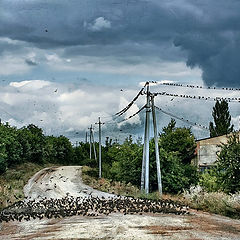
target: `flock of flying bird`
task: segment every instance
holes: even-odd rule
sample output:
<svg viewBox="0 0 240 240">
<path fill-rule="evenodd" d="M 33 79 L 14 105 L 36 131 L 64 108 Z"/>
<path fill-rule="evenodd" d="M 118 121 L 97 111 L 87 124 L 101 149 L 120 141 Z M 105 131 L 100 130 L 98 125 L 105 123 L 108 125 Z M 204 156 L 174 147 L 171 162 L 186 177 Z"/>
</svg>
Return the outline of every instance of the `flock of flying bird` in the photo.
<svg viewBox="0 0 240 240">
<path fill-rule="evenodd" d="M 4 209 L 0 213 L 0 222 L 17 221 L 21 221 L 23 220 L 28 221 L 32 219 L 55 218 L 62 218 L 77 215 L 92 217 L 96 217 L 110 214 L 111 213 L 133 214 L 159 213 L 183 215 L 184 214 L 189 214 L 188 207 L 178 202 L 175 202 L 171 200 L 153 200 L 119 196 L 108 198 L 96 198 L 91 196 L 83 198 L 79 197 L 75 198 L 68 195 L 64 198 L 60 199 L 45 198 L 41 200 L 29 200 L 19 201 L 12 205 Z"/>
</svg>

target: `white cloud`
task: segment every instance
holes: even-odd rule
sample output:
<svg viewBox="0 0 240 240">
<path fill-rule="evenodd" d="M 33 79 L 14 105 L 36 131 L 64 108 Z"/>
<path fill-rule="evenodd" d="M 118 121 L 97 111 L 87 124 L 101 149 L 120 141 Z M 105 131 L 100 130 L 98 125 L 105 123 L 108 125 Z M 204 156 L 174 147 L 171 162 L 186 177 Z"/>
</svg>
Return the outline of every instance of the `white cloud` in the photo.
<svg viewBox="0 0 240 240">
<path fill-rule="evenodd" d="M 232 124 L 234 124 L 234 129 L 236 130 L 240 130 L 240 115 L 233 117 L 232 118 Z"/>
<path fill-rule="evenodd" d="M 57 63 L 62 62 L 62 59 L 55 53 L 53 54 L 45 54 L 45 56 L 47 60 L 47 61 L 52 62 L 56 62 Z"/>
<path fill-rule="evenodd" d="M 59 57 L 54 61 L 49 61 L 48 66 L 56 71 L 73 71 L 78 72 L 82 71 L 106 73 L 111 74 L 121 74 L 133 76 L 153 77 L 170 78 L 178 77 L 181 78 L 187 77 L 191 77 L 195 79 L 201 79 L 202 71 L 197 67 L 193 69 L 187 67 L 184 62 L 163 62 L 158 59 L 148 59 L 144 62 L 142 61 L 138 63 L 134 64 L 129 64 L 114 58 L 115 57 L 103 57 L 87 56 L 83 56 L 79 55 L 71 58 L 71 64 L 61 61 Z M 51 57 L 54 59 L 56 57 Z"/>
<path fill-rule="evenodd" d="M 117 125 L 117 122 L 127 118 L 136 112 L 145 104 L 146 96 L 140 96 L 139 98 L 127 112 L 126 114 L 114 121 L 112 119 L 114 114 L 126 106 L 130 102 L 140 89 L 139 85 L 135 87 L 130 88 L 120 91 L 120 87 L 107 87 L 97 86 L 90 84 L 80 84 L 76 85 L 63 83 L 57 83 L 41 80 L 29 80 L 31 81 L 14 82 L 0 88 L 0 109 L 1 119 L 19 127 L 32 123 L 42 127 L 45 133 L 57 135 L 62 134 L 72 139 L 76 132 L 81 132 L 77 136 L 83 140 L 85 136 L 85 132 L 92 123 L 97 128 L 95 124 L 100 116 L 102 121 L 106 123 L 103 127 L 103 133 L 106 136 L 121 138 L 125 137 L 131 132 L 143 133 L 143 127 L 145 114 L 135 116 L 129 120 Z M 179 98 L 175 98 L 164 96 L 157 96 L 155 100 L 156 105 L 167 111 L 185 119 L 207 126 L 212 119 L 211 112 L 215 103 L 213 101 L 193 100 Z M 180 94 L 198 95 L 211 96 L 228 96 L 232 97 L 239 96 L 237 91 L 231 91 L 200 89 L 195 89 L 162 85 L 150 86 L 151 92 L 166 92 Z M 238 126 L 238 121 L 240 114 L 239 103 L 229 103 L 232 119 L 236 129 Z M 158 111 L 157 115 L 159 132 L 170 121 L 171 117 Z M 208 136 L 208 132 L 197 128 L 193 128 L 197 138 Z M 191 126 L 178 120 L 177 121 L 177 126 Z M 119 128 L 122 130 L 120 133 Z"/>
<path fill-rule="evenodd" d="M 139 115 L 137 115 L 133 117 L 126 121 L 122 122 L 118 124 L 118 127 L 120 127 L 128 123 L 129 124 L 141 124 L 141 121 Z M 127 119 L 134 114 L 139 110 L 139 107 L 135 104 L 133 104 L 130 109 L 125 113 L 127 114 L 124 114 L 124 119 Z M 119 110 L 121 110 L 126 107 L 129 103 L 124 97 L 120 97 Z"/>
<path fill-rule="evenodd" d="M 24 58 L 20 56 L 3 55 L 0 59 L 0 75 L 4 75 L 3 76 L 15 74 L 22 75 L 28 72 L 31 68 L 31 67 L 26 64 Z"/>
<path fill-rule="evenodd" d="M 84 23 L 84 27 L 86 27 L 90 30 L 94 32 L 102 31 L 102 30 L 111 28 L 111 22 L 106 19 L 103 18 L 105 17 L 99 17 L 96 19 L 95 20 L 93 24 L 89 23 L 88 25 L 85 21 Z"/>
<path fill-rule="evenodd" d="M 26 81 L 16 82 L 11 82 L 9 85 L 16 88 L 21 88 L 25 90 L 36 90 L 42 88 L 51 84 L 51 82 L 42 80 L 30 80 Z"/>
</svg>

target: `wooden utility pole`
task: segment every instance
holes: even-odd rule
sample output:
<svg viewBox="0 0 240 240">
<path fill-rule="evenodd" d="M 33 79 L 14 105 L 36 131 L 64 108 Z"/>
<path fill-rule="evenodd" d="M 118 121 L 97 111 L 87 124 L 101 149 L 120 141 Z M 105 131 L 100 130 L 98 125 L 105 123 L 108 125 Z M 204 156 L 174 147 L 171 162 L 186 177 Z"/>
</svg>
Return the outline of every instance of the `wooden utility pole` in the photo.
<svg viewBox="0 0 240 240">
<path fill-rule="evenodd" d="M 98 123 L 94 123 L 97 124 L 98 124 L 99 128 L 99 178 L 103 177 L 102 176 L 102 166 L 101 151 L 101 124 L 105 124 L 101 122 L 100 118 L 99 116 L 99 120 Z"/>
<path fill-rule="evenodd" d="M 158 139 L 158 135 L 157 126 L 156 117 L 154 101 L 154 95 L 151 95 L 151 103 L 152 111 L 152 115 L 154 130 L 155 149 L 156 162 L 157 170 L 158 187 L 158 188 L 160 195 L 161 197 L 162 195 L 162 187 L 161 172 L 160 163 L 159 154 Z"/>
</svg>

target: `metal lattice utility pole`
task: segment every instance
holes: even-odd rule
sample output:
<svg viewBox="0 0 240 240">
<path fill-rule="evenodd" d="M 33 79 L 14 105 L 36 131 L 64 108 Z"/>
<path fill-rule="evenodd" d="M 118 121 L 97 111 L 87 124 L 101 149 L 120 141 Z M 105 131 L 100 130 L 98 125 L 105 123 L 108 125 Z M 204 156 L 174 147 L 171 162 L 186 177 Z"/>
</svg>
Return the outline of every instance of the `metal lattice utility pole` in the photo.
<svg viewBox="0 0 240 240">
<path fill-rule="evenodd" d="M 100 118 L 99 116 L 99 120 L 98 123 L 94 123 L 99 125 L 99 178 L 103 177 L 102 176 L 102 166 L 101 151 L 101 124 L 105 124 L 101 122 Z"/>
<path fill-rule="evenodd" d="M 162 195 L 162 187 L 161 172 L 160 163 L 159 154 L 158 141 L 158 137 L 157 126 L 156 117 L 154 101 L 154 95 L 151 95 L 152 113 L 153 122 L 154 130 L 155 149 L 156 160 L 157 172 L 158 188 L 160 195 L 161 197 Z"/>
<path fill-rule="evenodd" d="M 148 82 L 146 83 L 147 89 L 147 94 L 146 113 L 145 128 L 144 143 L 143 156 L 142 167 L 141 184 L 141 188 L 143 191 L 143 186 L 144 184 L 145 193 L 148 194 L 149 192 L 149 129 L 150 111 L 151 113 L 150 104 L 150 95 L 149 88 L 149 84 Z"/>
</svg>

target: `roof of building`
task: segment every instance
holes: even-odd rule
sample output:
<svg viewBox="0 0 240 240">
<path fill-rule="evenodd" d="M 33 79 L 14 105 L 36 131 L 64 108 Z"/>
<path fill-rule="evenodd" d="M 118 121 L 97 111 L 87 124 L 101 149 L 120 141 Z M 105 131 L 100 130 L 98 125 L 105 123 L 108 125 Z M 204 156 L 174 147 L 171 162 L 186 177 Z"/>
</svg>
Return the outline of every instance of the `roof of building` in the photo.
<svg viewBox="0 0 240 240">
<path fill-rule="evenodd" d="M 214 137 L 208 137 L 200 139 L 197 139 L 196 142 L 203 141 L 204 140 L 217 138 L 221 137 L 226 136 L 226 137 L 234 133 L 235 132 L 231 132 L 231 133 L 226 135 L 226 134 Z M 240 135 L 240 131 L 236 131 L 236 134 L 237 132 L 239 136 Z"/>
</svg>

